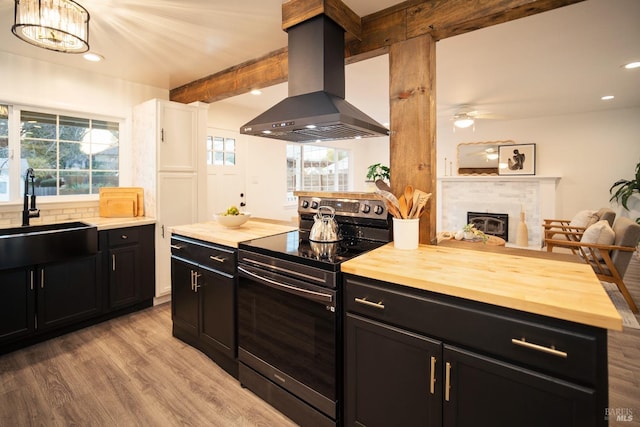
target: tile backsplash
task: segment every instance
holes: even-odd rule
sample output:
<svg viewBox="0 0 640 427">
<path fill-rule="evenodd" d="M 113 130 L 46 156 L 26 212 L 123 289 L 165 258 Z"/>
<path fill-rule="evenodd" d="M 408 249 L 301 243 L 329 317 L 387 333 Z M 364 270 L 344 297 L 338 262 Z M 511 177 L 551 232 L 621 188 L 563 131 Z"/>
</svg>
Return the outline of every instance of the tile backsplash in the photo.
<svg viewBox="0 0 640 427">
<path fill-rule="evenodd" d="M 41 203 L 37 206 L 40 210 L 40 217 L 30 219 L 30 224 L 34 225 L 77 220 L 81 220 L 85 218 L 99 217 L 99 203 L 96 199 L 95 201 L 70 202 L 57 202 Z M 0 227 L 20 226 L 22 223 L 22 205 L 10 204 L 5 205 L 0 205 Z"/>
</svg>

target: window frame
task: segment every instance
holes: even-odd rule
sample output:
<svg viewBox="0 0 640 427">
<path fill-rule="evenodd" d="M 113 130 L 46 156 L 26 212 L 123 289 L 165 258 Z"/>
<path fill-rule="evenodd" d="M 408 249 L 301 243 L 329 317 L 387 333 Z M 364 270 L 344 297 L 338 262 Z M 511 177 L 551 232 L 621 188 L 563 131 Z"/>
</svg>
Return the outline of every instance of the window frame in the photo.
<svg viewBox="0 0 640 427">
<path fill-rule="evenodd" d="M 104 115 L 37 106 L 12 103 L 0 101 L 0 103 L 9 107 L 8 130 L 9 168 L 8 180 L 9 184 L 8 200 L 0 200 L 0 205 L 6 205 L 21 204 L 23 196 L 23 178 L 21 174 L 21 119 L 22 111 L 53 115 L 58 118 L 62 116 L 95 121 L 103 121 L 114 122 L 118 124 L 118 157 L 117 172 L 121 181 L 122 176 L 121 168 L 123 161 L 122 156 L 123 138 L 127 128 L 125 118 Z M 38 204 L 69 202 L 77 202 L 98 200 L 99 193 L 86 194 L 52 195 L 38 197 Z M 94 169 L 90 168 L 88 174 Z"/>
<path fill-rule="evenodd" d="M 297 144 L 287 144 L 286 149 L 286 165 L 287 169 L 286 178 L 287 201 L 291 201 L 295 200 L 293 193 L 296 191 L 332 191 L 336 192 L 349 191 L 353 169 L 354 162 L 353 155 L 353 150 L 345 148 L 336 147 L 331 145 L 305 144 Z M 328 188 L 322 189 L 305 187 L 304 170 L 307 160 L 305 160 L 305 148 L 331 150 L 337 160 L 334 160 L 333 165 L 341 161 L 339 153 L 344 153 L 348 162 L 347 177 L 341 185 L 340 177 L 342 169 L 335 168 L 333 172 L 333 188 Z M 295 150 L 299 150 L 300 157 L 295 160 L 300 163 L 295 166 L 295 172 L 291 173 L 291 169 L 289 165 L 290 158 L 288 153 L 290 149 Z M 296 183 L 292 189 L 289 184 L 289 180 L 294 174 L 296 178 Z"/>
</svg>

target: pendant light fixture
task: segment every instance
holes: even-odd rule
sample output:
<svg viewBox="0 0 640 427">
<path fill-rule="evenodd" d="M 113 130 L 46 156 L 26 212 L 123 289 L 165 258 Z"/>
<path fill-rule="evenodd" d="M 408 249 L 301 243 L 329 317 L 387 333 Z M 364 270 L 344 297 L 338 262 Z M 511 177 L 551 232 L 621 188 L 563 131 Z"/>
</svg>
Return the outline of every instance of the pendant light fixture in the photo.
<svg viewBox="0 0 640 427">
<path fill-rule="evenodd" d="M 74 1 L 70 0 L 15 0 L 15 7 L 14 24 L 11 30 L 17 37 L 35 46 L 64 53 L 83 53 L 89 51 L 89 14 L 86 9 Z"/>
</svg>

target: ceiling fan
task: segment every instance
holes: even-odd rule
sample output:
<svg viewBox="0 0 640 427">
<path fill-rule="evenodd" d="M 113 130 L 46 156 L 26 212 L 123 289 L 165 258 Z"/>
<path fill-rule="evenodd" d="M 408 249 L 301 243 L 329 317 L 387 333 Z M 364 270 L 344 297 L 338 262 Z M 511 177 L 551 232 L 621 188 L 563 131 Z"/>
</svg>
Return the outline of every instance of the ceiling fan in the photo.
<svg viewBox="0 0 640 427">
<path fill-rule="evenodd" d="M 470 105 L 464 104 L 466 105 L 461 105 L 453 109 L 455 111 L 451 119 L 455 128 L 459 128 L 461 129 L 468 128 L 475 125 L 475 121 L 479 119 L 496 119 L 501 117 L 494 115 L 489 111 L 482 111 L 476 109 Z"/>
</svg>

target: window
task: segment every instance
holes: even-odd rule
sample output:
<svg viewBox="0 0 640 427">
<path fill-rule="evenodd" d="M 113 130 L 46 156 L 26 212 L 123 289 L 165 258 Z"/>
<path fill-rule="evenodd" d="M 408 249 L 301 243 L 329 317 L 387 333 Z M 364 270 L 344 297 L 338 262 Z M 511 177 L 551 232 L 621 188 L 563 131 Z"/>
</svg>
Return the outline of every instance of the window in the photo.
<svg viewBox="0 0 640 427">
<path fill-rule="evenodd" d="M 229 138 L 214 136 L 207 136 L 207 165 L 225 165 L 232 166 L 236 164 L 236 140 L 233 138 Z"/>
<path fill-rule="evenodd" d="M 28 168 L 33 168 L 35 177 L 34 189 L 37 196 L 83 195 L 97 194 L 102 186 L 119 186 L 119 122 L 36 111 L 22 110 L 15 106 L 0 105 L 0 201 L 19 200 L 24 190 L 24 176 Z M 13 130 L 8 129 L 15 122 Z M 12 186 L 12 182 L 20 182 Z M 20 156 L 13 155 L 20 152 Z"/>
<path fill-rule="evenodd" d="M 21 111 L 20 147 L 21 163 L 34 169 L 36 178 L 35 194 L 45 196 L 79 194 L 96 194 L 102 186 L 118 186 L 119 123 L 28 111 Z"/>
<path fill-rule="evenodd" d="M 8 122 L 8 105 L 0 105 L 0 201 L 9 201 L 9 165 L 10 155 L 8 141 L 9 143 Z"/>
<path fill-rule="evenodd" d="M 322 191 L 347 191 L 349 187 L 350 161 L 350 152 L 346 150 L 340 150 L 335 148 L 310 145 L 292 145 L 287 145 L 287 190 L 289 198 L 293 198 L 293 192 L 297 190 Z"/>
</svg>

